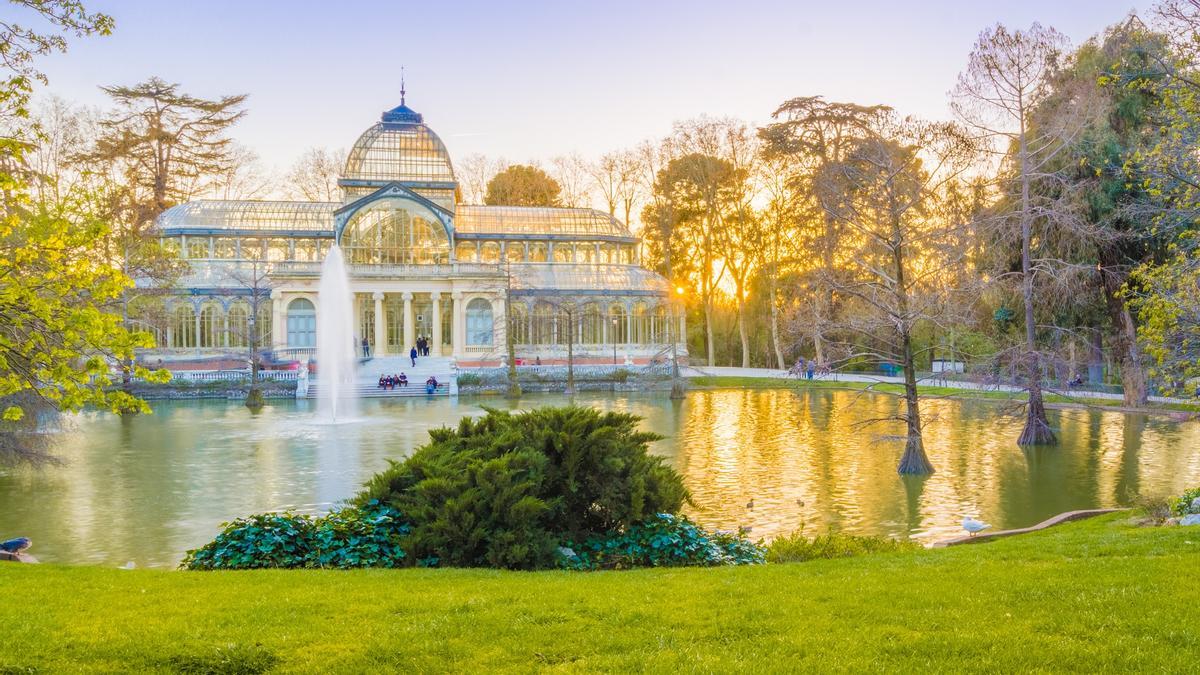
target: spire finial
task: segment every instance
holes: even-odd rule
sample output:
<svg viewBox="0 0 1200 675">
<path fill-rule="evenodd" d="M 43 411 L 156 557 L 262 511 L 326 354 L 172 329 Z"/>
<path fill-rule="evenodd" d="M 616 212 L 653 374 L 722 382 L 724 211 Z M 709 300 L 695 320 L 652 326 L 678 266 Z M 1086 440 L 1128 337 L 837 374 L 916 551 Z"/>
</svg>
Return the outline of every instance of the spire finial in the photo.
<svg viewBox="0 0 1200 675">
<path fill-rule="evenodd" d="M 405 96 L 406 94 L 405 87 L 404 66 L 402 66 L 401 71 L 401 105 L 405 105 Z"/>
</svg>

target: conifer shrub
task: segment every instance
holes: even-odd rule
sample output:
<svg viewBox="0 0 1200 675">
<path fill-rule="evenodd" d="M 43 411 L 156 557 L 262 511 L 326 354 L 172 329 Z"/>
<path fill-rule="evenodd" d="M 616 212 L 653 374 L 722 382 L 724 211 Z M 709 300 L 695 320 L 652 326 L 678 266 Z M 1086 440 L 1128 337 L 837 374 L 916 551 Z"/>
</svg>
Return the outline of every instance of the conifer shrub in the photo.
<svg viewBox="0 0 1200 675">
<path fill-rule="evenodd" d="M 662 437 L 637 430 L 637 416 L 573 406 L 561 408 L 541 408 L 517 414 L 488 409 L 482 418 L 461 420 L 457 428 L 434 429 L 429 443 L 372 478 L 354 502 L 364 504 L 376 500 L 406 515 L 412 530 L 403 543 L 409 562 L 447 566 L 525 569 L 552 568 L 559 563 L 558 547 L 564 542 L 581 542 L 630 528 L 661 513 L 676 514 L 688 498 L 681 477 L 661 459 L 648 453 L 648 444 Z"/>
</svg>

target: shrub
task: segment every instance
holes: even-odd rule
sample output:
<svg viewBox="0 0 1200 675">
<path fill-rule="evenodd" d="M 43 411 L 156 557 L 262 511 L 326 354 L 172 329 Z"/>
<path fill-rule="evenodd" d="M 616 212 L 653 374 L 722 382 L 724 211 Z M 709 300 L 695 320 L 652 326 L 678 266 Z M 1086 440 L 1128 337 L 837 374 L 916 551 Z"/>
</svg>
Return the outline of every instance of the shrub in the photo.
<svg viewBox="0 0 1200 675">
<path fill-rule="evenodd" d="M 769 545 L 766 552 L 766 561 L 772 563 L 800 562 L 816 559 L 827 559 L 858 556 L 877 553 L 920 550 L 921 546 L 917 543 L 874 536 L 861 536 L 832 532 L 814 537 L 810 539 L 799 531 L 790 535 L 778 538 Z"/>
<path fill-rule="evenodd" d="M 185 568 L 197 570 L 275 568 L 305 567 L 312 547 L 313 523 L 309 517 L 285 512 L 253 515 L 222 524 L 223 530 L 215 540 L 198 549 L 189 551 L 181 564 Z"/>
<path fill-rule="evenodd" d="M 622 531 L 659 513 L 676 513 L 688 497 L 680 476 L 660 458 L 648 454 L 648 444 L 661 437 L 636 430 L 637 416 L 573 407 L 545 408 L 514 414 L 489 409 L 481 419 L 464 418 L 456 429 L 431 430 L 431 442 L 372 478 L 355 501 L 361 505 L 375 499 L 408 515 L 413 529 L 403 543 L 410 561 L 436 560 L 440 565 L 536 569 L 556 566 L 558 545 L 565 541 L 584 541 L 607 532 Z"/>
<path fill-rule="evenodd" d="M 1185 492 L 1175 503 L 1173 509 L 1176 516 L 1183 516 L 1195 513 L 1200 513 L 1200 509 L 1191 506 L 1196 499 L 1200 499 L 1200 487 L 1196 487 Z"/>
<path fill-rule="evenodd" d="M 574 570 L 625 569 L 637 567 L 702 566 L 755 564 L 764 562 L 765 550 L 746 539 L 727 533 L 710 534 L 686 518 L 663 513 L 623 530 L 589 538 L 580 544 L 570 543 L 559 549 L 561 567 Z"/>
<path fill-rule="evenodd" d="M 319 567 L 347 568 L 364 567 L 397 567 L 403 564 L 402 538 L 409 530 L 399 513 L 377 502 L 368 502 L 360 508 L 345 508 L 316 519 L 303 515 L 280 513 L 255 515 L 224 524 L 222 533 L 213 541 L 203 547 L 188 552 L 180 566 L 194 570 Z"/>
<path fill-rule="evenodd" d="M 374 500 L 360 508 L 350 507 L 335 511 L 316 521 L 312 538 L 312 549 L 308 559 L 309 566 L 343 569 L 365 567 L 400 567 L 406 557 L 402 547 L 402 538 L 409 533 L 409 526 L 401 520 L 399 513 Z"/>
<path fill-rule="evenodd" d="M 480 375 L 473 373 L 462 373 L 457 376 L 457 381 L 460 386 L 474 386 L 483 384 L 483 379 Z"/>
</svg>

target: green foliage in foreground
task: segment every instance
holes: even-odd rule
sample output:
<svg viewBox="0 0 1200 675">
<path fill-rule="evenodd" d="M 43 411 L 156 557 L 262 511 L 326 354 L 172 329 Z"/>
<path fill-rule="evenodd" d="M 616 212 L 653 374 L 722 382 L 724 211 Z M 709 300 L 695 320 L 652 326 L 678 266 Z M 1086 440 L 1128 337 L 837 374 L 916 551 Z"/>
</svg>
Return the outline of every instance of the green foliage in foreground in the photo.
<svg viewBox="0 0 1200 675">
<path fill-rule="evenodd" d="M 402 565 L 405 555 L 401 547 L 402 538 L 409 530 L 398 512 L 376 502 L 371 502 L 360 508 L 344 508 L 318 518 L 290 513 L 274 513 L 254 515 L 225 524 L 222 532 L 214 541 L 188 553 L 180 566 L 194 570 L 222 570 L 278 568 L 324 568 L 397 567 Z"/>
<path fill-rule="evenodd" d="M 921 546 L 913 542 L 898 540 L 884 537 L 851 535 L 846 533 L 832 532 L 810 538 L 799 531 L 790 535 L 777 538 L 770 543 L 765 556 L 766 562 L 779 563 L 802 562 L 819 559 L 831 559 L 889 552 L 913 552 L 921 550 Z"/>
<path fill-rule="evenodd" d="M 637 416 L 572 406 L 563 408 L 541 408 L 516 414 L 492 410 L 479 419 L 464 418 L 456 429 L 431 430 L 431 442 L 371 479 L 355 501 L 359 505 L 379 500 L 406 515 L 413 529 L 403 544 L 411 562 L 458 567 L 490 567 L 520 569 L 554 568 L 559 562 L 559 546 L 566 541 L 581 541 L 625 529 L 661 513 L 676 514 L 688 497 L 681 478 L 663 459 L 648 453 L 648 444 L 659 436 L 637 430 Z"/>
<path fill-rule="evenodd" d="M 1172 509 L 1175 515 L 1182 516 L 1195 513 L 1200 513 L 1200 510 L 1193 506 L 1193 502 L 1200 498 L 1200 486 L 1187 491 L 1175 501 Z"/>
<path fill-rule="evenodd" d="M 1116 514 L 1035 533 L 967 546 L 792 564 L 656 569 L 590 573 L 428 569 L 378 570 L 277 570 L 202 573 L 0 564 L 0 583 L 13 601 L 0 604 L 0 635 L 9 669 L 48 672 L 172 672 L 187 664 L 195 672 L 238 672 L 222 662 L 239 661 L 247 672 L 259 672 L 271 661 L 277 672 L 527 672 L 540 669 L 676 672 L 794 671 L 989 672 L 1191 672 L 1200 660 L 1200 635 L 1195 621 L 1200 585 L 1191 582 L 1200 563 L 1200 527 L 1130 527 L 1128 514 Z"/>
<path fill-rule="evenodd" d="M 685 517 L 666 514 L 658 514 L 647 521 L 632 526 L 623 531 L 590 538 L 581 544 L 572 543 L 560 549 L 562 556 L 561 567 L 574 570 L 625 569 L 641 567 L 700 566 L 755 564 L 764 562 L 765 550 L 742 537 L 726 533 L 709 533 Z"/>
</svg>

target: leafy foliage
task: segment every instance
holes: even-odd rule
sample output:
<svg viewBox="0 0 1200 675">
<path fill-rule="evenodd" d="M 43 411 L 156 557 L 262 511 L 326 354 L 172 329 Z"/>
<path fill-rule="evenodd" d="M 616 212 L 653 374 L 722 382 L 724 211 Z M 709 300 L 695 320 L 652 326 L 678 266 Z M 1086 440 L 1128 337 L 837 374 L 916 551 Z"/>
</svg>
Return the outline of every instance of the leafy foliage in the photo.
<svg viewBox="0 0 1200 675">
<path fill-rule="evenodd" d="M 464 418 L 457 428 L 431 431 L 431 442 L 405 460 L 374 476 L 356 500 L 361 505 L 376 499 L 408 515 L 413 532 L 403 545 L 411 560 L 437 559 L 439 564 L 453 566 L 483 566 L 520 569 L 550 568 L 557 563 L 557 548 L 563 541 L 582 541 L 609 532 L 623 530 L 660 513 L 676 513 L 688 497 L 680 476 L 660 459 L 648 454 L 648 444 L 660 436 L 636 430 L 637 417 L 620 413 L 602 413 L 586 407 L 545 408 L 514 414 L 491 410 L 481 419 Z"/>
<path fill-rule="evenodd" d="M 1200 509 L 1193 507 L 1193 503 L 1196 499 L 1200 499 L 1200 486 L 1187 491 L 1174 503 L 1173 507 L 1174 515 L 1183 516 L 1195 513 L 1200 513 Z"/>
<path fill-rule="evenodd" d="M 501 171 L 491 178 L 486 187 L 485 205 L 494 205 L 542 207 L 552 207 L 560 205 L 561 186 L 543 170 L 535 166 L 523 165 L 512 165 Z"/>
<path fill-rule="evenodd" d="M 361 508 L 345 508 L 316 519 L 291 513 L 275 513 L 254 515 L 225 524 L 223 532 L 212 542 L 187 554 L 181 567 L 196 570 L 319 567 L 324 568 L 399 567 L 406 556 L 400 544 L 409 529 L 399 513 L 377 502 L 369 502 Z"/>
<path fill-rule="evenodd" d="M 836 532 L 832 532 L 810 538 L 799 532 L 775 539 L 768 548 L 766 554 L 766 561 L 772 563 L 800 562 L 817 559 L 830 559 L 890 552 L 908 552 L 920 550 L 921 546 L 917 543 L 876 536 L 860 536 Z"/>
<path fill-rule="evenodd" d="M 625 569 L 640 567 L 702 566 L 758 564 L 765 561 L 765 549 L 739 536 L 726 533 L 709 533 L 685 517 L 661 513 L 644 522 L 636 524 L 622 531 L 592 537 L 579 544 L 569 544 L 559 549 L 561 567 L 574 570 Z"/>
</svg>

